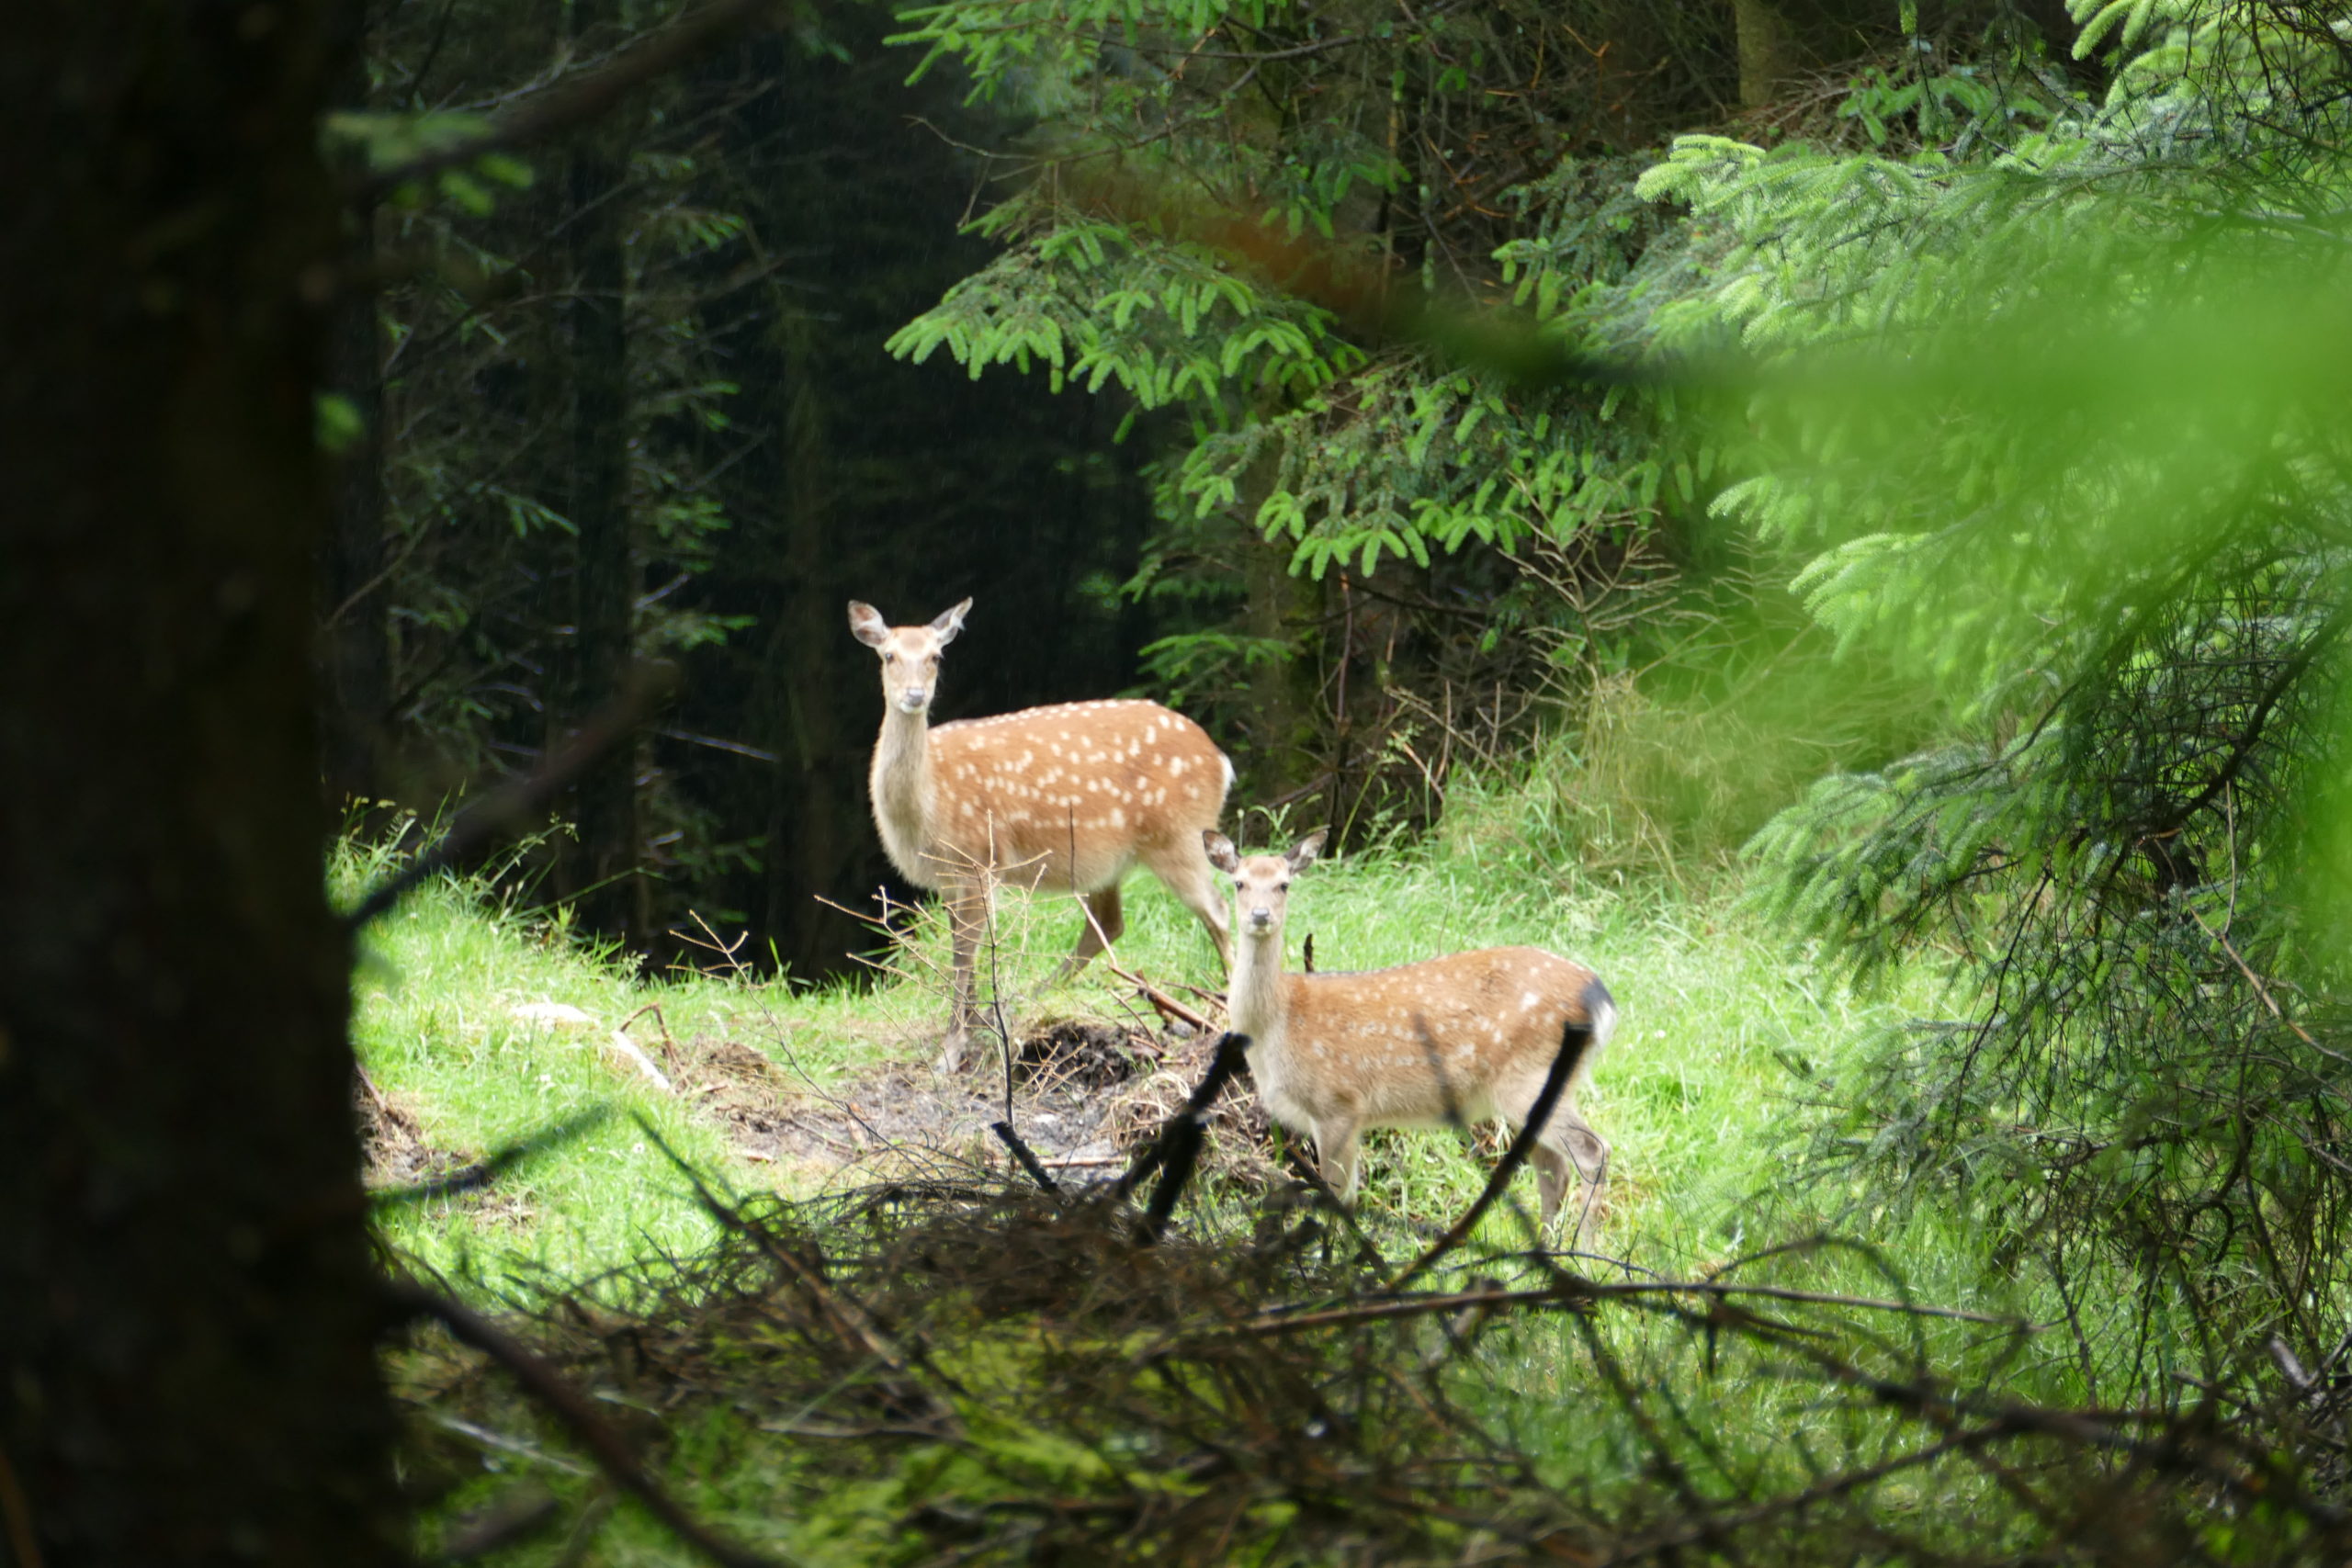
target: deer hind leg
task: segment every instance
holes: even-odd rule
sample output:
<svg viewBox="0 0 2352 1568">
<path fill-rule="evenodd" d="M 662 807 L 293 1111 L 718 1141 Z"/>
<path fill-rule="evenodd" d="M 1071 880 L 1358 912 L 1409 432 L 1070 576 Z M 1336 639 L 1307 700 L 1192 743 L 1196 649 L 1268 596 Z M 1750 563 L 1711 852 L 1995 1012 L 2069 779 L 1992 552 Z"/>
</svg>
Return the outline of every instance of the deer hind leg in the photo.
<svg viewBox="0 0 2352 1568">
<path fill-rule="evenodd" d="M 1064 983 L 1099 953 L 1108 950 L 1125 931 L 1120 886 L 1114 882 L 1108 886 L 1079 896 L 1086 917 L 1077 945 L 1055 974 L 1052 984 Z"/>
<path fill-rule="evenodd" d="M 1582 1179 L 1586 1194 L 1568 1239 L 1572 1247 L 1581 1238 L 1586 1222 L 1606 1213 L 1606 1185 L 1610 1149 L 1608 1144 L 1586 1123 L 1572 1104 L 1564 1102 L 1554 1111 L 1530 1156 L 1537 1166 L 1542 1206 L 1542 1230 L 1548 1235 L 1564 1199 L 1572 1172 Z"/>
<path fill-rule="evenodd" d="M 1148 867 L 1202 921 L 1216 948 L 1224 970 L 1229 974 L 1234 962 L 1227 898 L 1217 890 L 1211 868 L 1196 835 L 1189 842 L 1161 843 L 1148 848 L 1143 857 Z"/>
<path fill-rule="evenodd" d="M 1605 1188 L 1609 1146 L 1585 1122 L 1573 1101 L 1577 1084 L 1572 1078 L 1541 1128 L 1528 1158 L 1538 1173 L 1542 1230 L 1547 1235 L 1567 1192 L 1571 1175 L 1582 1178 L 1587 1194 L 1570 1241 L 1580 1235 L 1586 1220 L 1600 1210 Z M 1525 1125 L 1542 1089 L 1544 1075 L 1530 1073 L 1497 1093 L 1498 1107 L 1515 1132 Z"/>
</svg>

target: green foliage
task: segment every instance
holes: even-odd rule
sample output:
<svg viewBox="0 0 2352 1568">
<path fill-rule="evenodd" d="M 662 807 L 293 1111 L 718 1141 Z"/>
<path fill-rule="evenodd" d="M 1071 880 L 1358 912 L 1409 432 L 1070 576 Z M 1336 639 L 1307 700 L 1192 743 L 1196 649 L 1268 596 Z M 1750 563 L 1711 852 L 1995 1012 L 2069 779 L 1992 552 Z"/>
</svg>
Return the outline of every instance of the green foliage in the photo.
<svg viewBox="0 0 2352 1568">
<path fill-rule="evenodd" d="M 1306 391 L 1327 385 L 1363 361 L 1360 351 L 1330 335 L 1327 315 L 1233 273 L 1216 254 L 1194 243 L 1157 243 L 1127 225 L 1091 220 L 1035 201 L 1016 198 L 994 209 L 976 224 L 977 231 L 1021 242 L 890 339 L 889 350 L 920 362 L 942 345 L 976 378 L 991 364 L 1044 368 L 1055 391 L 1072 382 L 1091 392 L 1114 382 L 1146 410 L 1182 400 L 1220 412 L 1227 391 Z"/>
<path fill-rule="evenodd" d="M 1958 959 L 1951 1020 L 1890 1032 L 1824 1091 L 1823 1167 L 1896 1179 L 1980 1213 L 2018 1261 L 2063 1279 L 2099 1256 L 2133 1268 L 2142 1324 L 2121 1342 L 2077 1330 L 2084 1365 L 2155 1399 L 2187 1331 L 2216 1348 L 2281 1323 L 2295 1344 L 2327 1345 L 2348 1213 L 2332 1161 L 2346 1145 L 2344 1060 L 2333 1039 L 2345 980 L 2326 895 L 2307 875 L 2312 813 L 2340 767 L 2345 487 L 2338 334 L 2347 280 L 2334 242 L 2297 219 L 2341 201 L 2341 163 L 2312 154 L 2332 132 L 2343 61 L 2283 9 L 2143 6 L 2086 10 L 2086 48 L 2109 33 L 2126 53 L 2106 101 L 2052 104 L 2037 128 L 1892 155 L 1684 137 L 1641 190 L 1688 204 L 1706 276 L 1650 317 L 1663 345 L 1738 344 L 1758 368 L 1736 412 L 1747 435 L 1715 509 L 1807 560 L 1796 585 L 1843 649 L 1888 657 L 1939 687 L 1961 723 L 1948 742 L 1893 767 L 1827 778 L 1757 839 L 1770 913 L 1869 970 L 1932 944 Z M 1962 94 L 1937 110 L 1985 116 L 1984 100 Z M 1888 101 L 1873 81 L 1860 102 L 1875 115 Z"/>
<path fill-rule="evenodd" d="M 1600 4 L 1368 14 L 1358 25 L 1304 6 L 1038 0 L 1015 6 L 943 4 L 907 13 L 925 69 L 952 59 L 970 73 L 977 90 L 1040 115 L 1035 182 L 976 220 L 1008 249 L 891 340 L 893 352 L 919 357 L 944 349 L 976 375 L 993 366 L 1042 370 L 1052 386 L 1117 391 L 1137 410 L 1180 410 L 1159 469 L 1159 530 L 1130 591 L 1186 621 L 1155 647 L 1151 673 L 1197 700 L 1222 685 L 1258 730 L 1272 723 L 1265 693 L 1307 677 L 1268 666 L 1262 584 L 1234 626 L 1255 537 L 1283 548 L 1295 574 L 1421 581 L 1447 556 L 1504 554 L 1594 531 L 1620 548 L 1670 507 L 1703 504 L 1717 454 L 1657 443 L 1651 419 L 1673 400 L 1623 401 L 1579 388 L 1529 389 L 1499 368 L 1460 368 L 1383 316 L 1410 296 L 1437 300 L 1436 323 L 1457 305 L 1514 295 L 1549 332 L 1580 342 L 1595 324 L 1567 309 L 1588 290 L 1627 288 L 1657 212 L 1631 194 L 1626 133 L 1664 101 L 1702 97 L 1690 78 L 1721 40 L 1701 22 Z M 1409 673 L 1385 660 L 1382 681 L 1450 679 L 1495 649 L 1490 638 L 1467 660 L 1446 647 Z M 1590 38 L 1650 62 L 1629 85 Z M 1614 97 L 1622 120 L 1604 128 L 1594 107 Z M 1252 745 L 1280 751 L 1291 739 L 1258 733 Z M 1433 626 L 1419 639 L 1434 651 L 1451 634 Z"/>
</svg>

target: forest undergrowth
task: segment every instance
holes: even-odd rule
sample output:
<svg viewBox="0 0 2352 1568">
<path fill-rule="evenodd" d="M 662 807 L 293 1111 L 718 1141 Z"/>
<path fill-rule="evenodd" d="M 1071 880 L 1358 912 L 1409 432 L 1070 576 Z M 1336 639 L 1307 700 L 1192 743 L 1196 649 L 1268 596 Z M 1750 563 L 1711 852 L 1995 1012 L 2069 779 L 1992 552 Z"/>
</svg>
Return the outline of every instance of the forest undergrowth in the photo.
<svg viewBox="0 0 2352 1568">
<path fill-rule="evenodd" d="M 985 1130 L 1000 1111 L 1038 1152 L 1069 1151 L 1048 1120 L 1201 1070 L 1208 1042 L 1159 1030 L 1134 986 L 1100 964 L 1059 993 L 1041 987 L 1075 924 L 1068 901 L 1005 902 L 991 966 L 1029 1061 L 1009 1089 L 1001 1057 L 947 1090 L 931 1074 L 938 942 L 920 923 L 879 986 L 808 990 L 740 973 L 716 932 L 704 971 L 640 983 L 548 922 L 485 902 L 482 885 L 428 886 L 376 929 L 357 982 L 357 1028 L 387 1258 L 509 1326 L 492 1342 L 419 1329 L 390 1359 L 412 1421 L 403 1473 L 429 1507 L 424 1546 L 450 1561 L 633 1563 L 695 1561 L 662 1507 L 717 1533 L 702 1551 L 792 1562 L 1682 1561 L 2277 1562 L 2343 1548 L 2343 1518 L 2260 1438 L 2315 1410 L 2252 1411 L 2220 1387 L 2188 1414 L 2101 1407 L 2084 1345 L 2133 1292 L 2035 1278 L 1957 1202 L 1898 1201 L 1851 1177 L 1807 1179 L 1812 1106 L 1834 1103 L 1846 1045 L 1893 1018 L 1933 1010 L 1939 979 L 1925 960 L 1859 996 L 1791 950 L 1724 872 L 1679 886 L 1591 879 L 1497 824 L 1558 796 L 1502 785 L 1464 793 L 1458 832 L 1349 856 L 1303 882 L 1295 930 L 1313 933 L 1318 967 L 1369 967 L 1451 948 L 1531 941 L 1578 956 L 1609 978 L 1625 1019 L 1580 1104 L 1614 1147 L 1608 1204 L 1568 1251 L 1538 1244 L 1523 1175 L 1474 1230 L 1416 1269 L 1480 1195 L 1501 1145 L 1442 1132 L 1375 1135 L 1358 1215 L 1336 1216 L 1254 1135 L 1246 1078 L 1209 1126 L 1203 1155 L 1119 1187 L 1182 1117 L 1167 1095 L 1035 1182 Z M 1171 998 L 1215 986 L 1215 959 L 1186 912 L 1138 878 L 1121 965 Z M 1144 1058 L 1112 1077 L 1051 1070 L 1056 1041 Z M 514 1377 L 526 1354 L 585 1395 L 569 1414 Z M 382 874 L 387 856 L 347 848 L 336 869 L 345 894 Z M 597 1455 L 600 1442 L 647 1465 L 639 1489 Z"/>
</svg>

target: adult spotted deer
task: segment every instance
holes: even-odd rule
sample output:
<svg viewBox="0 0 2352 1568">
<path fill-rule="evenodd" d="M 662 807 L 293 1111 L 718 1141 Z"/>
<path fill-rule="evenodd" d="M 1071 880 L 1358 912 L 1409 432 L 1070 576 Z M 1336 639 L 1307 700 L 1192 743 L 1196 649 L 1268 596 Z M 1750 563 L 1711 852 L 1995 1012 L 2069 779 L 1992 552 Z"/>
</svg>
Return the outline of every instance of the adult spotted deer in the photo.
<svg viewBox="0 0 2352 1568">
<path fill-rule="evenodd" d="M 1009 885 L 1078 894 L 1088 921 L 1057 978 L 1066 978 L 1124 932 L 1119 882 L 1140 861 L 1202 919 L 1227 966 L 1233 961 L 1225 906 L 1204 854 L 1202 833 L 1216 824 L 1232 775 L 1230 764 L 1198 725 L 1164 706 L 1141 700 L 1092 700 L 933 726 L 927 722 L 944 649 L 959 633 L 972 601 L 967 598 L 924 626 L 892 627 L 867 604 L 849 604 L 850 629 L 879 654 L 886 710 L 869 773 L 872 810 L 892 863 L 912 883 L 943 893 L 949 913 L 953 950 L 951 1017 L 941 1066 L 956 1071 L 977 1018 L 974 965 L 992 887 Z"/>
<path fill-rule="evenodd" d="M 1617 1011 L 1608 990 L 1591 970 L 1532 946 L 1482 949 L 1375 971 L 1283 974 L 1283 934 L 1291 879 L 1317 857 L 1326 835 L 1314 832 L 1284 854 L 1242 857 L 1221 833 L 1203 835 L 1210 862 L 1234 880 L 1238 894 L 1238 952 L 1231 974 L 1230 1027 L 1251 1041 L 1247 1056 L 1260 1095 L 1273 1121 L 1314 1139 L 1324 1178 L 1343 1199 L 1352 1199 L 1358 1176 L 1360 1134 L 1368 1128 L 1473 1122 L 1501 1115 L 1516 1128 L 1524 1125 L 1560 1050 L 1580 1053 L 1529 1156 L 1538 1169 L 1543 1226 L 1548 1230 L 1560 1206 L 1573 1164 L 1599 1194 L 1605 1180 L 1609 1145 L 1581 1119 L 1573 1100 L 1613 1029 Z"/>
</svg>

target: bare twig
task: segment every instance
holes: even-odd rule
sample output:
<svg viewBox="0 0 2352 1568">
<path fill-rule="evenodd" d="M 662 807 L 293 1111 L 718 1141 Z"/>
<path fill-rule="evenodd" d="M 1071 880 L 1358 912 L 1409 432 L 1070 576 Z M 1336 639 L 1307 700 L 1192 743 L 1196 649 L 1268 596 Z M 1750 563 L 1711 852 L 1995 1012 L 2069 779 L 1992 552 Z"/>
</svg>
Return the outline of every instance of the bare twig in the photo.
<svg viewBox="0 0 2352 1568">
<path fill-rule="evenodd" d="M 1346 1324 L 1364 1323 L 1453 1312 L 1465 1308 L 1553 1304 L 1579 1307 L 1600 1300 L 1688 1295 L 1726 1300 L 1736 1296 L 1959 1320 L 2015 1328 L 2024 1327 L 2015 1320 L 1969 1310 L 1772 1286 L 1706 1280 L 1599 1282 L 1570 1275 L 1551 1285 L 1518 1290 L 1489 1288 L 1369 1300 L 1338 1307 L 1261 1313 L 1242 1322 L 1211 1327 L 1192 1337 L 1261 1337 Z"/>
<path fill-rule="evenodd" d="M 1138 988 L 1148 1001 L 1165 1017 L 1183 1022 L 1196 1031 L 1204 1033 L 1214 1032 L 1215 1026 L 1204 1015 L 1181 1003 L 1139 976 L 1106 958 L 1105 964 L 1115 976 Z"/>
<path fill-rule="evenodd" d="M 2245 977 L 2257 997 L 2273 1015 L 2308 1045 L 2339 1061 L 2346 1059 L 2343 1055 L 2322 1045 L 2300 1024 L 2286 1015 L 2263 979 L 2246 962 L 2226 937 L 2205 921 L 2194 908 L 2184 906 L 2190 917 L 2222 949 Z"/>
</svg>

